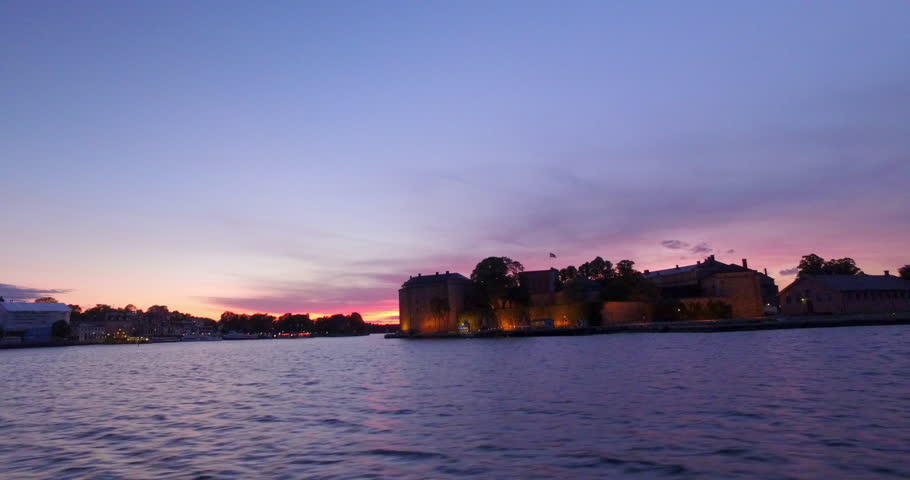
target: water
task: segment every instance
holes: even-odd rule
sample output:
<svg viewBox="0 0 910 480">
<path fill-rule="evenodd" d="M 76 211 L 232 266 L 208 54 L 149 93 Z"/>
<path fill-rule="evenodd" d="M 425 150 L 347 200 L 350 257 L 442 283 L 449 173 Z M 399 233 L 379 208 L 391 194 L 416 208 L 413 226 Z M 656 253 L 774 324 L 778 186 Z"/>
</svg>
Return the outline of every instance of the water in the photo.
<svg viewBox="0 0 910 480">
<path fill-rule="evenodd" d="M 910 469 L 910 326 L 896 326 L 702 334 L 665 334 L 511 339 L 410 341 L 370 337 L 81 347 L 0 351 L 0 478 L 460 478 L 474 475 L 483 478 L 909 478 Z"/>
</svg>

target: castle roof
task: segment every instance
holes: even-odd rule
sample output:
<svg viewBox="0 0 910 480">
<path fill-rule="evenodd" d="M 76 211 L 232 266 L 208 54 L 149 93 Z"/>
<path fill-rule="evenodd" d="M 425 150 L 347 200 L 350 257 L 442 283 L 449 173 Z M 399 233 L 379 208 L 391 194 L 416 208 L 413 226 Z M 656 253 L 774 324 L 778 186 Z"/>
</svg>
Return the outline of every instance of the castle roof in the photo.
<svg viewBox="0 0 910 480">
<path fill-rule="evenodd" d="M 438 273 L 434 275 L 425 275 L 427 276 L 419 275 L 411 278 L 403 283 L 402 288 L 421 286 L 451 281 L 471 283 L 471 280 L 464 276 L 458 273 L 451 273 L 447 272 L 443 274 Z"/>
</svg>

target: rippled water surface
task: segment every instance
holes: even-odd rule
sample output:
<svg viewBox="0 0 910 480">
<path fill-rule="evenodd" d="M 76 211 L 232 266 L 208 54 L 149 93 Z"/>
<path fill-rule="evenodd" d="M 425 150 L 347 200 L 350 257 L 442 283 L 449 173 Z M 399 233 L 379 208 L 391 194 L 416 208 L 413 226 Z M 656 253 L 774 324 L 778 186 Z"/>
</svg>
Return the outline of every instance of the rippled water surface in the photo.
<svg viewBox="0 0 910 480">
<path fill-rule="evenodd" d="M 549 338 L 413 341 L 369 337 L 84 347 L 0 351 L 0 477 L 5 478 L 445 478 L 598 478 L 606 476 L 640 478 L 908 478 L 910 474 L 910 327 L 898 326 L 702 334 L 652 334 Z"/>
</svg>

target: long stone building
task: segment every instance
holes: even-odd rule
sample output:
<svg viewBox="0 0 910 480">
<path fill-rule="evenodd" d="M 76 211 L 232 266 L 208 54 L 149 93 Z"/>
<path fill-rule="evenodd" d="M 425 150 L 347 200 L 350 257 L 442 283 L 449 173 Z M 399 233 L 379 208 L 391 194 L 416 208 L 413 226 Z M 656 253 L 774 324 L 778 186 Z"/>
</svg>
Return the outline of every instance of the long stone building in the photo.
<svg viewBox="0 0 910 480">
<path fill-rule="evenodd" d="M 780 292 L 782 313 L 790 315 L 820 313 L 840 314 L 845 313 L 889 313 L 910 311 L 910 281 L 891 275 L 887 272 L 883 275 L 802 275 Z"/>
<path fill-rule="evenodd" d="M 704 260 L 691 265 L 656 271 L 644 271 L 644 277 L 652 282 L 660 289 L 662 297 L 676 299 L 685 302 L 693 302 L 713 300 L 724 302 L 732 306 L 734 317 L 755 317 L 764 315 L 773 306 L 777 304 L 778 289 L 773 279 L 765 273 L 749 269 L 747 259 L 742 259 L 742 265 L 728 264 L 718 261 L 711 255 Z"/>
</svg>

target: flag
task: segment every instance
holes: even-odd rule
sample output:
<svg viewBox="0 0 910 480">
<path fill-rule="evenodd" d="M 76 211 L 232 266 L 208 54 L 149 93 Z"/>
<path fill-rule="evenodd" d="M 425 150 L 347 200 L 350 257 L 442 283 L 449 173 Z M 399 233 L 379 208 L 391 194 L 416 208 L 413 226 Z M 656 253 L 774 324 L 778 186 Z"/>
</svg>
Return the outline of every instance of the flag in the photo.
<svg viewBox="0 0 910 480">
<path fill-rule="evenodd" d="M 549 253 L 549 258 L 557 258 L 557 256 L 553 253 L 551 253 L 553 252 Z"/>
</svg>

